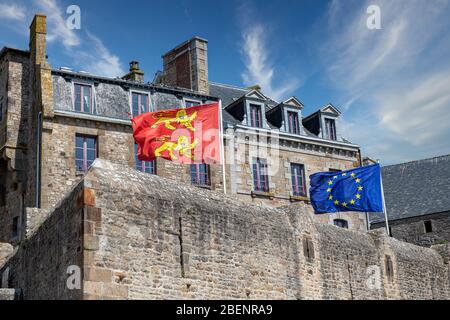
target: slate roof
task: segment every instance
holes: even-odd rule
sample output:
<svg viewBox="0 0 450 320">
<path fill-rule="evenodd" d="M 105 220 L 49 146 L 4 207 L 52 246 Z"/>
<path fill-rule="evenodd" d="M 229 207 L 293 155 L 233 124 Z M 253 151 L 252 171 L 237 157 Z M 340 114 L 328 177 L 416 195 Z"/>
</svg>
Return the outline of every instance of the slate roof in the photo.
<svg viewBox="0 0 450 320">
<path fill-rule="evenodd" d="M 444 156 L 388 166 L 382 168 L 382 174 L 386 205 L 389 220 L 394 220 L 419 216 L 434 213 L 450 211 L 450 155 L 444 155 Z M 378 214 L 371 214 L 371 222 L 384 221 L 384 215 Z"/>
<path fill-rule="evenodd" d="M 225 124 L 236 125 L 241 123 L 225 110 L 226 107 L 241 98 L 252 90 L 250 89 L 229 85 L 212 82 L 209 82 L 209 95 L 220 98 L 222 100 L 223 114 L 223 120 Z M 265 107 L 266 108 L 266 112 L 274 108 L 279 103 L 266 96 L 267 99 Z"/>
</svg>

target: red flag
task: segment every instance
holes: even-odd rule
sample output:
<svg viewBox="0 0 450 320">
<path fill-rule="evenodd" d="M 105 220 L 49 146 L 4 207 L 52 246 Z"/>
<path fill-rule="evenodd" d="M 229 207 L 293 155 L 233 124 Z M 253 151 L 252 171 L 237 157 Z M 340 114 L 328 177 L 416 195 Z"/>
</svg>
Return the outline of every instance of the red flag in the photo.
<svg viewBox="0 0 450 320">
<path fill-rule="evenodd" d="M 185 109 L 176 109 L 147 113 L 138 116 L 132 119 L 133 133 L 135 141 L 138 145 L 138 159 L 142 161 L 152 161 L 159 157 L 175 162 L 188 164 L 197 163 L 203 163 L 212 164 L 221 162 L 220 151 L 219 103 L 197 106 Z"/>
</svg>

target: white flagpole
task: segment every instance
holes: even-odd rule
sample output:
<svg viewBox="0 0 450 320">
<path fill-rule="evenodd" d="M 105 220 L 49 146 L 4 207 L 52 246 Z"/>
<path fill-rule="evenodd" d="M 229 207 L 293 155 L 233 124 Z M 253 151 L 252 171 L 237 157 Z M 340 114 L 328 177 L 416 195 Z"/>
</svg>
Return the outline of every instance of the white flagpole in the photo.
<svg viewBox="0 0 450 320">
<path fill-rule="evenodd" d="M 383 184 L 382 179 L 381 168 L 380 161 L 378 161 L 378 163 L 380 166 L 380 181 L 382 198 L 383 210 L 384 216 L 385 214 L 385 219 L 386 231 L 388 236 L 391 236 L 389 229 L 389 225 L 387 212 L 386 205 L 385 201 Z"/>
<path fill-rule="evenodd" d="M 220 156 L 222 163 L 222 176 L 223 182 L 224 194 L 227 194 L 226 177 L 225 160 L 224 139 L 223 127 L 222 106 L 222 101 L 220 98 L 219 103 L 219 129 L 220 131 L 219 135 L 220 139 Z"/>
</svg>

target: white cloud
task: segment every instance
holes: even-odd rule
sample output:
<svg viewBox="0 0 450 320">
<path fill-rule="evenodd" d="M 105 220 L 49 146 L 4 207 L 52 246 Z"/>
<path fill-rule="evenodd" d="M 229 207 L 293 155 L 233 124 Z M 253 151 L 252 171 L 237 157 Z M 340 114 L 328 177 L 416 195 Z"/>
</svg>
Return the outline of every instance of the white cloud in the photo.
<svg viewBox="0 0 450 320">
<path fill-rule="evenodd" d="M 16 4 L 14 4 L 0 3 L 0 18 L 8 20 L 12 20 L 17 21 L 24 22 L 26 17 L 26 12 L 25 8 Z"/>
<path fill-rule="evenodd" d="M 243 45 L 242 54 L 243 54 L 246 66 L 245 71 L 241 74 L 245 85 L 251 86 L 256 84 L 261 86 L 263 92 L 273 99 L 280 101 L 281 99 L 285 99 L 299 87 L 299 81 L 295 78 L 286 79 L 279 85 L 274 85 L 274 70 L 269 60 L 269 53 L 264 39 L 265 31 L 261 25 L 255 25 L 245 29 L 243 33 Z"/>
<path fill-rule="evenodd" d="M 48 25 L 47 32 L 47 40 L 50 42 L 59 41 L 68 49 L 79 45 L 81 41 L 75 30 L 68 29 L 66 25 L 66 20 L 62 9 L 57 4 L 56 0 L 35 0 L 39 8 L 44 11 L 47 16 L 47 21 Z"/>
<path fill-rule="evenodd" d="M 112 77 L 123 76 L 125 72 L 122 67 L 119 57 L 111 53 L 101 40 L 99 38 L 88 32 L 87 35 L 87 39 L 89 40 L 89 44 L 92 48 L 90 52 L 94 54 L 88 53 L 84 54 L 83 61 L 84 68 L 91 73 L 100 75 L 108 77 Z"/>
<path fill-rule="evenodd" d="M 111 53 L 99 37 L 89 32 L 83 25 L 81 30 L 69 29 L 66 24 L 66 16 L 65 11 L 56 0 L 35 0 L 37 7 L 47 15 L 47 21 L 48 25 L 47 30 L 47 39 L 49 43 L 58 44 L 62 44 L 65 50 L 65 54 L 73 58 L 73 63 L 72 67 L 77 67 L 93 74 L 109 77 L 123 76 L 126 72 L 122 69 L 119 57 Z"/>
<path fill-rule="evenodd" d="M 384 1 L 366 1 L 353 11 L 346 7 L 350 3 L 343 1 L 333 1 L 327 16 L 331 32 L 326 40 L 320 44 L 320 53 L 330 84 L 340 92 L 340 99 L 347 110 L 343 128 L 349 138 L 362 146 L 364 151 L 375 157 L 383 158 L 388 162 L 405 161 L 449 152 L 444 146 L 444 142 L 450 140 L 450 115 L 447 111 L 450 104 L 450 61 L 446 58 L 450 55 L 449 34 L 450 22 L 447 18 L 450 9 L 448 0 L 435 1 L 432 6 L 422 1 L 410 0 Z M 366 26 L 366 8 L 372 4 L 380 5 L 382 30 L 369 30 Z"/>
</svg>

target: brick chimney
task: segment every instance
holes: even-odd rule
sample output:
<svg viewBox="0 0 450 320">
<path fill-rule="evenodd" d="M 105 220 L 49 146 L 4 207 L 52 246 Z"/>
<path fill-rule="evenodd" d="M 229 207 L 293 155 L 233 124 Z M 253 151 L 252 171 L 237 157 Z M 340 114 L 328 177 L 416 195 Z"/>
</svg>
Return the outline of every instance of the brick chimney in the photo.
<svg viewBox="0 0 450 320">
<path fill-rule="evenodd" d="M 205 94 L 209 94 L 208 73 L 208 62 L 207 45 L 208 41 L 199 37 L 193 37 L 193 38 L 181 44 L 162 56 L 164 68 L 162 82 L 167 85 L 176 86 L 193 90 Z"/>
<path fill-rule="evenodd" d="M 143 83 L 144 81 L 144 73 L 139 67 L 139 62 L 137 61 L 131 61 L 130 64 L 130 68 L 129 73 L 122 77 L 122 79 L 136 82 L 140 82 Z"/>
<path fill-rule="evenodd" d="M 36 14 L 31 24 L 30 29 L 30 40 L 29 45 L 31 60 L 32 64 L 39 65 L 46 62 L 46 16 L 42 14 Z"/>
</svg>

